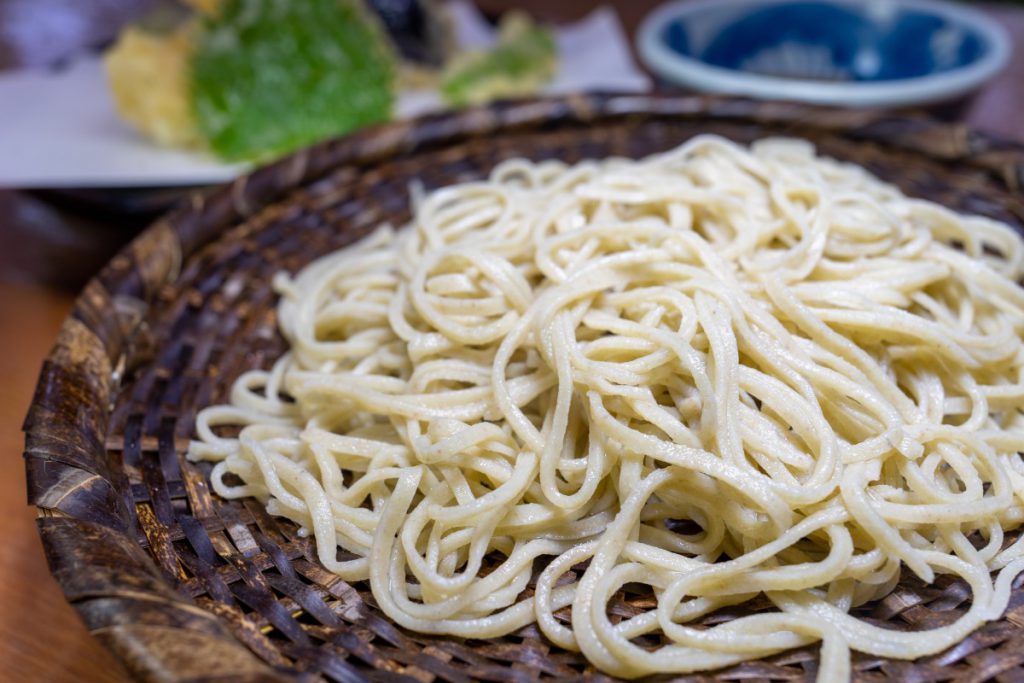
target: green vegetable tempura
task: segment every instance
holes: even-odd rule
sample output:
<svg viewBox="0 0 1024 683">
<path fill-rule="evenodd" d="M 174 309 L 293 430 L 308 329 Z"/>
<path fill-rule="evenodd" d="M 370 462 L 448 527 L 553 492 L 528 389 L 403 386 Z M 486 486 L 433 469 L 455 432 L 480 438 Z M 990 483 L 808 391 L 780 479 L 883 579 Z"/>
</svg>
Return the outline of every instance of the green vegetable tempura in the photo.
<svg viewBox="0 0 1024 683">
<path fill-rule="evenodd" d="M 192 101 L 198 129 L 214 152 L 228 160 L 253 160 L 281 155 L 314 142 L 390 117 L 394 88 L 395 61 L 378 32 L 354 0 L 226 0 L 216 15 L 205 18 L 191 66 Z"/>
<path fill-rule="evenodd" d="M 447 101 L 456 105 L 482 103 L 497 98 L 533 94 L 553 76 L 557 63 L 556 45 L 550 30 L 535 24 L 526 16 L 520 13 L 512 13 L 502 23 L 497 44 L 491 51 L 467 53 L 456 58 L 446 67 L 441 84 L 441 92 Z"/>
</svg>

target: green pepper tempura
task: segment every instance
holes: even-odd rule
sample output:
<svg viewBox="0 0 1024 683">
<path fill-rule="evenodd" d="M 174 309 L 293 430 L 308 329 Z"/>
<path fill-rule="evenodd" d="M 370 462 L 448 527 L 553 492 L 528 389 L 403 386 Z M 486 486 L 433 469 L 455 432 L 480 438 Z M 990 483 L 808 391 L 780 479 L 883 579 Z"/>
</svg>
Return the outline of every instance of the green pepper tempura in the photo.
<svg viewBox="0 0 1024 683">
<path fill-rule="evenodd" d="M 502 97 L 512 97 L 533 94 L 554 75 L 557 64 L 557 52 L 554 38 L 550 30 L 534 23 L 524 14 L 512 13 L 502 23 L 497 44 L 491 51 L 466 53 L 451 61 L 442 77 L 441 92 L 447 101 L 455 105 L 478 104 Z"/>
</svg>

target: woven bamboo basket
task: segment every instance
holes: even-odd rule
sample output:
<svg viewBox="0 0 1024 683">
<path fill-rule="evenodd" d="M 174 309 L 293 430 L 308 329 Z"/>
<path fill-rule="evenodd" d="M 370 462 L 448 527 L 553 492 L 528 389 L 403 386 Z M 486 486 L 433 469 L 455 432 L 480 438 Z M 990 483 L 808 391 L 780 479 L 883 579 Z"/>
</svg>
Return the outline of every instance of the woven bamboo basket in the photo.
<svg viewBox="0 0 1024 683">
<path fill-rule="evenodd" d="M 714 132 L 742 142 L 778 133 L 808 138 L 825 154 L 861 164 L 910 194 L 1024 227 L 1024 146 L 925 119 L 723 99 L 597 95 L 506 104 L 378 127 L 316 146 L 190 202 L 145 231 L 85 287 L 45 363 L 25 426 L 28 485 L 51 570 L 90 630 L 142 681 L 471 681 L 607 680 L 579 655 L 551 646 L 532 625 L 502 639 L 479 641 L 418 635 L 395 626 L 377 608 L 366 584 L 348 584 L 319 566 L 311 542 L 290 522 L 270 517 L 255 500 L 224 501 L 209 492 L 206 469 L 183 459 L 198 408 L 225 399 L 232 380 L 245 370 L 266 366 L 285 349 L 276 327 L 272 274 L 283 269 L 295 271 L 317 256 L 344 246 L 386 220 L 401 226 L 409 217 L 407 185 L 414 177 L 430 188 L 481 176 L 500 160 L 514 156 L 569 160 L 614 155 L 636 157 L 669 148 L 698 133 Z M 947 652 L 912 663 L 854 655 L 854 678 L 859 681 L 1024 681 L 1024 590 L 1017 590 L 1004 619 L 989 624 Z M 889 597 L 859 609 L 857 615 L 893 629 L 926 629 L 949 623 L 967 608 L 971 592 L 957 580 L 927 586 L 907 577 Z M 817 671 L 817 647 L 808 647 L 685 680 L 704 681 L 807 680 Z M 610 610 L 626 616 L 651 596 L 620 594 Z M 713 616 L 719 621 L 739 613 L 726 611 Z"/>
</svg>

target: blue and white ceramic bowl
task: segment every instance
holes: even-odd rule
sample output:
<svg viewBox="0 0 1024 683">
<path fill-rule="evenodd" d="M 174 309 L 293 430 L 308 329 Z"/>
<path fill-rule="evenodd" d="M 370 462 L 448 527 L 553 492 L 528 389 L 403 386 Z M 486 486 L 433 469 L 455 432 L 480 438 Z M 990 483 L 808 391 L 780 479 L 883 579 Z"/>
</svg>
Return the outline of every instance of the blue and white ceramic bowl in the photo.
<svg viewBox="0 0 1024 683">
<path fill-rule="evenodd" d="M 932 0 L 689 0 L 664 4 L 645 19 L 638 36 L 640 54 L 649 67 L 665 80 L 701 91 L 844 106 L 887 107 L 931 104 L 953 100 L 975 90 L 1005 67 L 1011 55 L 1010 40 L 1000 25 L 971 7 Z"/>
</svg>

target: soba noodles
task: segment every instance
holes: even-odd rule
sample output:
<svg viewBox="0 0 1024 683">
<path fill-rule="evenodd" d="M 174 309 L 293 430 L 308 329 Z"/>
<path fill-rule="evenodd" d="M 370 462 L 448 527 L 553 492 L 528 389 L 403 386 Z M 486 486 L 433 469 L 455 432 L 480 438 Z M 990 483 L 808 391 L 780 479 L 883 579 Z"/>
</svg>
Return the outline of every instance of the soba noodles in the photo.
<svg viewBox="0 0 1024 683">
<path fill-rule="evenodd" d="M 942 651 L 1006 610 L 1013 578 L 1024 566 L 1024 541 L 1009 542 L 1006 533 L 1024 521 L 1024 306 L 1022 242 L 1008 226 L 908 197 L 859 168 L 820 157 L 803 141 L 767 139 L 747 148 L 705 135 L 645 161 L 503 162 L 486 179 L 414 195 L 414 219 L 404 231 L 382 227 L 356 246 L 322 257 L 294 277 L 278 276 L 279 325 L 291 348 L 269 371 L 248 372 L 234 383 L 229 404 L 201 411 L 190 458 L 213 461 L 212 484 L 221 497 L 254 496 L 313 535 L 321 564 L 347 581 L 366 581 L 387 617 L 413 631 L 476 638 L 499 637 L 534 622 L 554 645 L 581 652 L 602 671 L 619 676 L 703 671 L 821 641 L 820 682 L 849 677 L 851 650 L 906 660 Z M 970 608 L 954 622 L 925 632 L 896 632 L 850 616 L 850 609 L 890 593 L 903 568 L 928 583 L 942 573 L 964 579 L 973 593 Z M 651 590 L 650 607 L 612 620 L 607 607 L 625 585 Z M 763 596 L 773 605 L 711 627 L 693 625 L 700 617 Z"/>
</svg>

